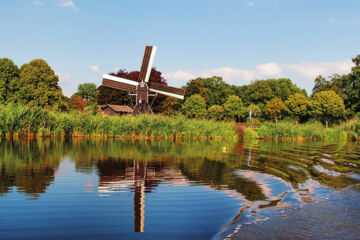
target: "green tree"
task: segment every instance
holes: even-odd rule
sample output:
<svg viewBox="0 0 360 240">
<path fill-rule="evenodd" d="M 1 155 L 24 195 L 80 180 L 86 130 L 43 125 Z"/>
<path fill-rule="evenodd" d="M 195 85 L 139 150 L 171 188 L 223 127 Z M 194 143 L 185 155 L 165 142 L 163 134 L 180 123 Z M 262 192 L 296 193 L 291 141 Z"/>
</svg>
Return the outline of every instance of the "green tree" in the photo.
<svg viewBox="0 0 360 240">
<path fill-rule="evenodd" d="M 176 114 L 181 108 L 181 101 L 178 99 L 170 97 L 166 97 L 164 101 L 161 102 L 162 114 L 164 114 L 170 116 Z"/>
<path fill-rule="evenodd" d="M 355 65 L 352 69 L 351 73 L 344 75 L 341 77 L 342 89 L 346 97 L 344 100 L 345 105 L 351 115 L 353 115 L 358 112 L 360 112 L 360 55 L 355 56 L 352 60 Z"/>
<path fill-rule="evenodd" d="M 343 100 L 332 90 L 328 91 L 322 91 L 314 94 L 314 95 L 312 99 L 312 106 L 314 114 L 319 117 L 322 121 L 325 121 L 326 125 L 327 128 L 328 126 L 328 122 L 330 121 L 334 121 L 339 119 L 344 118 L 346 112 Z"/>
<path fill-rule="evenodd" d="M 12 60 L 6 58 L 2 58 L 1 60 L 0 58 L 0 102 L 1 104 L 5 104 L 11 101 L 13 101 L 14 94 L 16 91 L 16 82 L 18 81 L 19 75 L 19 71 L 18 67 L 14 64 Z"/>
<path fill-rule="evenodd" d="M 224 117 L 224 110 L 223 106 L 218 105 L 215 105 L 211 106 L 208 110 L 208 118 L 211 119 L 222 120 Z"/>
<path fill-rule="evenodd" d="M 20 71 L 20 78 L 17 84 L 18 90 L 16 94 L 16 99 L 23 104 L 27 104 L 35 106 L 49 106 L 57 108 L 62 104 L 62 91 L 58 84 L 58 77 L 44 59 L 36 59 L 31 61 L 27 64 L 22 65 Z"/>
<path fill-rule="evenodd" d="M 276 97 L 267 102 L 266 107 L 266 113 L 271 116 L 275 117 L 275 121 L 277 125 L 279 115 L 284 111 L 286 110 L 286 107 L 284 103 L 280 98 Z"/>
<path fill-rule="evenodd" d="M 290 95 L 290 96 L 285 102 L 287 112 L 297 120 L 295 121 L 300 121 L 298 120 L 303 119 L 307 116 L 308 116 L 310 109 L 310 101 L 307 97 L 302 94 L 298 93 L 294 93 L 296 94 Z"/>
<path fill-rule="evenodd" d="M 206 103 L 203 97 L 202 98 L 199 94 L 195 94 L 188 98 L 187 99 L 183 105 L 182 108 L 183 113 L 187 116 L 191 118 L 201 118 L 205 117 L 207 112 L 206 109 Z"/>
<path fill-rule="evenodd" d="M 227 119 L 235 119 L 238 121 L 246 117 L 246 109 L 243 104 L 242 100 L 238 96 L 232 95 L 227 98 L 225 103 L 224 106 L 224 114 Z"/>
<path fill-rule="evenodd" d="M 191 80 L 186 84 L 185 95 L 185 99 L 195 94 L 201 95 L 206 101 L 207 106 L 218 105 L 223 105 L 227 97 L 232 94 L 230 85 L 224 82 L 221 77 L 214 76 L 210 78 L 198 78 Z"/>
<path fill-rule="evenodd" d="M 250 104 L 247 108 L 247 112 L 249 113 L 251 111 L 252 118 L 255 119 L 255 117 L 257 117 L 261 115 L 261 110 L 258 106 L 254 104 Z"/>
<path fill-rule="evenodd" d="M 82 99 L 91 104 L 95 103 L 97 99 L 99 92 L 95 84 L 93 83 L 84 83 L 78 85 L 78 92 L 77 90 L 78 95 L 82 97 Z"/>
<path fill-rule="evenodd" d="M 284 102 L 292 94 L 297 93 L 301 93 L 307 95 L 305 90 L 298 87 L 289 79 L 283 78 L 279 78 L 281 79 L 276 79 L 258 80 L 251 83 L 250 85 L 238 87 L 234 87 L 237 96 L 241 96 L 242 100 L 243 100 L 245 105 L 256 104 L 261 110 L 264 114 L 266 111 L 266 103 L 275 97 L 279 97 Z"/>
</svg>

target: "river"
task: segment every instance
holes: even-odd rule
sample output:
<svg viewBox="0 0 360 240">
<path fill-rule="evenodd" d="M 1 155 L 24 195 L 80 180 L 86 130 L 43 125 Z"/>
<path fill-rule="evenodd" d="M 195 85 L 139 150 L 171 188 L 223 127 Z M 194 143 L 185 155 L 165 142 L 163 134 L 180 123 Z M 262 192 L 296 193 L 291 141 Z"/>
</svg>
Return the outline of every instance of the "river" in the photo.
<svg viewBox="0 0 360 240">
<path fill-rule="evenodd" d="M 0 239 L 209 239 L 261 239 L 290 238 L 338 238 L 339 230 L 331 224 L 339 223 L 341 230 L 350 238 L 359 238 L 359 219 L 360 143 L 292 142 L 266 142 L 204 141 L 171 141 L 108 139 L 83 139 L 61 140 L 42 139 L 27 141 L 0 140 Z M 307 225 L 311 226 L 303 233 Z M 346 211 L 339 211 L 343 207 Z"/>
</svg>

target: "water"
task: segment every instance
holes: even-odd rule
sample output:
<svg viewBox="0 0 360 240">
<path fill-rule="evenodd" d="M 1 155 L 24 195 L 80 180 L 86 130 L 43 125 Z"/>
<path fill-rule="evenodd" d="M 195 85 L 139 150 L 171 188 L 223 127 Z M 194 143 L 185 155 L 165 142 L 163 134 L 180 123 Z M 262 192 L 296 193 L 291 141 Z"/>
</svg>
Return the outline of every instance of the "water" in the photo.
<svg viewBox="0 0 360 240">
<path fill-rule="evenodd" d="M 217 239 L 246 237 L 251 238 L 246 232 L 260 232 L 258 237 L 265 236 L 273 231 L 270 226 L 260 225 L 265 222 L 282 222 L 279 217 L 305 206 L 312 206 L 319 210 L 322 202 L 327 201 L 335 194 L 350 196 L 354 201 L 350 207 L 356 211 L 359 209 L 358 190 L 346 191 L 360 183 L 360 143 L 327 144 L 314 142 L 298 143 L 212 141 L 183 141 L 177 142 L 159 141 L 101 140 L 65 140 L 12 141 L 2 140 L 0 146 L 0 239 L 119 239 Z M 349 236 L 358 236 L 358 222 L 348 221 L 351 228 L 347 228 Z M 340 222 L 348 216 L 353 216 L 345 213 L 338 216 L 335 211 L 332 215 L 333 222 Z M 301 234 L 302 225 L 294 222 L 291 235 Z M 335 206 L 341 206 L 346 203 L 338 200 Z M 290 236 L 280 232 L 278 238 Z M 331 235 L 332 230 L 335 235 L 336 230 L 329 229 L 326 233 Z M 306 219 L 313 217 L 302 214 Z"/>
</svg>

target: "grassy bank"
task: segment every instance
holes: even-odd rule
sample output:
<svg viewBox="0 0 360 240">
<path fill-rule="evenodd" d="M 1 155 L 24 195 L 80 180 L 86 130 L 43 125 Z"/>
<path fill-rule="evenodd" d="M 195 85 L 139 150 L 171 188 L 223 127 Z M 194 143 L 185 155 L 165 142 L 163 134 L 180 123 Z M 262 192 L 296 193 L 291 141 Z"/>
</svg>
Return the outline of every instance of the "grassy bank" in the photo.
<svg viewBox="0 0 360 240">
<path fill-rule="evenodd" d="M 158 115 L 140 115 L 135 117 L 131 116 L 115 116 L 111 117 L 100 114 L 77 112 L 78 111 L 67 113 L 62 112 L 48 111 L 41 108 L 14 105 L 0 106 L 0 132 L 2 136 L 18 137 L 27 136 L 50 136 L 73 137 L 122 137 L 145 138 L 166 138 L 170 139 L 185 138 L 217 139 L 228 138 L 236 138 L 236 134 L 234 130 L 234 124 L 227 122 L 218 122 L 210 120 L 192 120 L 180 115 L 179 116 L 169 117 Z"/>
<path fill-rule="evenodd" d="M 346 140 L 350 140 L 357 141 L 360 136 L 360 120 L 354 119 L 348 122 L 338 125 L 331 128 L 326 128 L 320 123 L 311 123 L 301 124 L 289 123 L 285 122 L 276 124 L 271 122 L 267 122 L 262 124 L 258 129 L 245 128 L 243 138 L 250 139 L 281 140 L 324 140 L 329 141 Z"/>
</svg>

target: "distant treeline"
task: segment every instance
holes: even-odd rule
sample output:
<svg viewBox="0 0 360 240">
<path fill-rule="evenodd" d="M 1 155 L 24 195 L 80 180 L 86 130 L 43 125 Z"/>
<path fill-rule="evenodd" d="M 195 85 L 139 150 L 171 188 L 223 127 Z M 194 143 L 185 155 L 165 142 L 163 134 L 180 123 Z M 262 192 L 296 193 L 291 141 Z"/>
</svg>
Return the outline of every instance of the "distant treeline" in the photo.
<svg viewBox="0 0 360 240">
<path fill-rule="evenodd" d="M 332 76 L 327 79 L 319 75 L 315 80 L 315 85 L 309 97 L 305 90 L 298 87 L 289 79 L 283 78 L 278 79 L 256 80 L 250 84 L 241 86 L 230 85 L 223 81 L 221 77 L 200 78 L 192 79 L 184 86 L 185 92 L 185 99 L 181 101 L 173 98 L 165 97 L 156 97 L 153 107 L 154 112 L 169 116 L 183 114 L 189 118 L 225 120 L 235 120 L 239 122 L 249 121 L 250 110 L 253 124 L 269 120 L 274 121 L 282 120 L 297 122 L 320 121 L 326 125 L 352 119 L 360 110 L 360 54 L 353 59 L 354 66 L 349 74 Z M 132 100 L 127 92 L 100 86 L 98 89 L 94 83 L 87 83 L 79 84 L 78 91 L 69 98 L 63 96 L 62 91 L 58 84 L 59 78 L 48 64 L 43 59 L 35 59 L 19 68 L 9 59 L 3 57 L 0 61 L 0 104 L 6 105 L 12 103 L 49 109 L 56 111 L 68 112 L 74 110 L 97 112 L 96 104 L 115 104 L 132 106 Z M 159 70 L 152 69 L 150 77 L 152 81 L 162 84 L 168 84 Z M 137 79 L 138 71 L 128 72 L 121 70 L 116 73 L 109 74 L 131 79 Z"/>
</svg>

